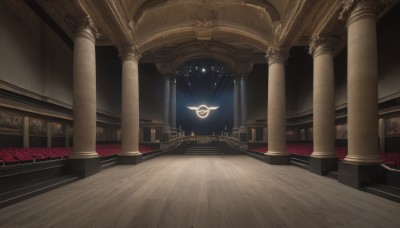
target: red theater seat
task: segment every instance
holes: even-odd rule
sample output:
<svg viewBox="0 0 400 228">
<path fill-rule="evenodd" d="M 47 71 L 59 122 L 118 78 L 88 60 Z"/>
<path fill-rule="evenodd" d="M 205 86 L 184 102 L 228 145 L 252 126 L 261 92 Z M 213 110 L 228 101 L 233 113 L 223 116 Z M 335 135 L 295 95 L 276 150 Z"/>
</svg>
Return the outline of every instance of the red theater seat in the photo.
<svg viewBox="0 0 400 228">
<path fill-rule="evenodd" d="M 9 164 L 17 164 L 18 162 L 18 160 L 11 154 L 7 151 L 7 148 L 1 148 L 0 153 L 0 158 L 6 165 Z"/>
</svg>

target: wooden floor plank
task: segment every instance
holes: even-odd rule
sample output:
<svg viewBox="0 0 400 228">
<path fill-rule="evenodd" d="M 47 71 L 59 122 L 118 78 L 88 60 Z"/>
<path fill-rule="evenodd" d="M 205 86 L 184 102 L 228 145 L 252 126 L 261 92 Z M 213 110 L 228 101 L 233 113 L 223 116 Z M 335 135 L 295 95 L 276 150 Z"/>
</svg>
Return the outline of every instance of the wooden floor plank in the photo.
<svg viewBox="0 0 400 228">
<path fill-rule="evenodd" d="M 97 174 L 13 205 L 0 209 L 0 227 L 308 227 L 400 227 L 400 204 L 395 202 L 347 187 L 330 178 L 318 176 L 307 171 L 293 166 L 273 166 L 246 156 L 231 155 L 233 156 L 192 156 L 164 156 L 133 166 L 118 166 L 104 170 Z"/>
</svg>

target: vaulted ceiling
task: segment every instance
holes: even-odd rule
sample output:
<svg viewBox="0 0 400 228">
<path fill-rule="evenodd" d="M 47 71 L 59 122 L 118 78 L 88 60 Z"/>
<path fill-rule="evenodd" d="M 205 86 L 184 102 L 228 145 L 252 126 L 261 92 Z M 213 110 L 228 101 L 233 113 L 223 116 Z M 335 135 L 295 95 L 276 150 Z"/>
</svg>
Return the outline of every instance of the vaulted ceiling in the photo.
<svg viewBox="0 0 400 228">
<path fill-rule="evenodd" d="M 312 36 L 319 35 L 330 35 L 341 36 L 345 30 L 345 24 L 337 20 L 343 5 L 343 0 L 331 0 L 327 1 L 317 0 L 36 0 L 39 4 L 68 35 L 73 39 L 73 26 L 76 19 L 87 15 L 91 17 L 100 34 L 97 40 L 97 45 L 114 45 L 118 47 L 134 46 L 142 55 L 141 62 L 152 62 L 161 64 L 173 71 L 182 63 L 188 60 L 198 58 L 212 58 L 220 60 L 231 66 L 266 62 L 264 56 L 267 49 L 271 46 L 282 48 L 299 45 L 304 46 L 308 45 Z"/>
</svg>

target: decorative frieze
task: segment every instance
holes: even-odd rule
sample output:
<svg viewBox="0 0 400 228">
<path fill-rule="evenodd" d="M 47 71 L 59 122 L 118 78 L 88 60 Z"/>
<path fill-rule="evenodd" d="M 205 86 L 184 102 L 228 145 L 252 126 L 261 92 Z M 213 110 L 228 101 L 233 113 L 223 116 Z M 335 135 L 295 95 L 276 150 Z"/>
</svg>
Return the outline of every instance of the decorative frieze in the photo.
<svg viewBox="0 0 400 228">
<path fill-rule="evenodd" d="M 77 37 L 84 37 L 89 39 L 95 42 L 95 39 L 100 37 L 100 34 L 99 34 L 97 29 L 94 24 L 93 20 L 88 16 L 80 18 L 74 20 L 74 26 L 73 24 L 74 32 L 74 36 Z"/>
<path fill-rule="evenodd" d="M 133 46 L 131 46 L 129 47 L 120 48 L 119 51 L 119 57 L 124 61 L 126 60 L 138 62 L 141 56 L 141 55 L 137 48 Z"/>
<path fill-rule="evenodd" d="M 267 49 L 266 54 L 265 56 L 268 62 L 268 65 L 273 65 L 271 64 L 279 63 L 284 64 L 284 63 L 289 56 L 289 49 L 283 49 L 279 48 L 271 47 Z"/>
<path fill-rule="evenodd" d="M 333 54 L 335 48 L 336 42 L 337 44 L 338 39 L 333 37 L 327 37 L 317 36 L 312 38 L 309 47 L 309 53 L 311 56 L 312 54 L 314 58 L 322 54 Z"/>
<path fill-rule="evenodd" d="M 386 6 L 390 4 L 391 0 L 344 0 L 343 3 L 343 7 L 341 12 L 339 16 L 339 20 L 346 21 L 347 21 L 347 26 L 348 26 L 356 21 L 357 21 L 364 18 L 368 18 L 372 17 L 375 18 L 377 14 L 378 13 Z"/>
</svg>

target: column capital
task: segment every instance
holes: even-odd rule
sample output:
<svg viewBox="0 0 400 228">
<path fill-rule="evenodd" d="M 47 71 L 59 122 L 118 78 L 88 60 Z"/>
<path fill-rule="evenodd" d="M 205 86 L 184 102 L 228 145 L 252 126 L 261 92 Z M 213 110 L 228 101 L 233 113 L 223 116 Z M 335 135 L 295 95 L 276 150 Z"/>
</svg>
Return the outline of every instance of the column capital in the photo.
<svg viewBox="0 0 400 228">
<path fill-rule="evenodd" d="M 337 44 L 338 39 L 334 37 L 326 37 L 320 36 L 316 36 L 312 38 L 309 47 L 309 54 L 314 56 L 312 57 L 315 58 L 320 55 L 323 54 L 333 54 L 335 48 L 336 42 Z"/>
<path fill-rule="evenodd" d="M 289 56 L 289 49 L 278 48 L 274 47 L 269 47 L 266 52 L 266 54 L 265 56 L 268 62 L 268 64 L 269 66 L 273 64 L 278 63 L 284 64 L 284 63 Z"/>
<path fill-rule="evenodd" d="M 95 42 L 95 39 L 99 37 L 100 36 L 96 27 L 93 21 L 90 16 L 85 16 L 87 17 L 78 18 L 73 21 L 74 37 L 84 37 L 89 39 Z"/>
<path fill-rule="evenodd" d="M 124 61 L 126 60 L 138 62 L 141 56 L 141 55 L 138 50 L 138 49 L 133 46 L 131 46 L 127 47 L 119 48 L 119 57 Z"/>
<path fill-rule="evenodd" d="M 388 5 L 390 2 L 390 0 L 344 0 L 343 3 L 342 11 L 341 11 L 339 16 L 339 20 L 346 21 L 347 21 L 347 27 L 351 24 L 361 19 L 366 18 L 376 18 L 376 16 L 377 12 L 381 10 L 382 7 Z"/>
</svg>

